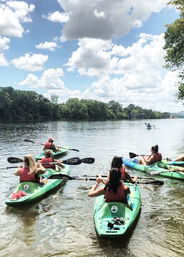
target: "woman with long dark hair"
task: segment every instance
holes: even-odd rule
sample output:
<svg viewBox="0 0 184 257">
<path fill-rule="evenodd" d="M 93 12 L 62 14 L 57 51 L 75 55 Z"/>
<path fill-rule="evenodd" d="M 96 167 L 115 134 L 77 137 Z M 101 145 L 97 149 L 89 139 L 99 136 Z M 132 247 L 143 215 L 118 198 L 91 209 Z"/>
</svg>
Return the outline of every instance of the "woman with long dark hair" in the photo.
<svg viewBox="0 0 184 257">
<path fill-rule="evenodd" d="M 97 178 L 96 183 L 90 190 L 88 194 L 89 197 L 94 197 L 102 195 L 105 195 L 105 201 L 108 202 L 122 202 L 127 203 L 127 196 L 130 192 L 130 190 L 128 186 L 124 185 L 125 184 L 121 182 L 121 173 L 119 169 L 117 168 L 112 168 L 110 171 L 109 175 L 109 179 L 108 183 L 104 187 L 97 189 L 98 185 L 102 182 L 102 179 L 99 177 Z"/>
</svg>

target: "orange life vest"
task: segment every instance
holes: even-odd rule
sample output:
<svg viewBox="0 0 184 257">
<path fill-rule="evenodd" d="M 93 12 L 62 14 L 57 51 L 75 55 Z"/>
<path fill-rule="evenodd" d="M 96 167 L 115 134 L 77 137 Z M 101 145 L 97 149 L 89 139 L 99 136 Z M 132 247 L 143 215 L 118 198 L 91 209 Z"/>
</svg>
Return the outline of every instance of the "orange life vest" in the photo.
<svg viewBox="0 0 184 257">
<path fill-rule="evenodd" d="M 46 142 L 44 145 L 44 149 L 52 149 L 53 147 L 52 148 L 52 143 L 50 142 Z"/>
<path fill-rule="evenodd" d="M 152 153 L 151 156 L 150 154 L 148 158 L 151 158 L 149 157 L 154 156 L 155 161 L 152 163 L 159 161 L 163 160 L 162 159 L 162 157 L 161 153 L 157 152 L 159 153 Z"/>
<path fill-rule="evenodd" d="M 105 201 L 108 202 L 120 202 L 127 203 L 127 201 L 124 188 L 124 184 L 122 183 L 118 186 L 116 194 L 112 191 L 112 188 L 109 192 L 109 186 L 107 186 L 105 193 Z"/>
<path fill-rule="evenodd" d="M 43 167 L 48 168 L 53 168 L 54 169 L 55 168 L 55 164 L 47 164 L 53 162 L 52 158 L 48 158 L 44 157 L 41 159 L 41 162 L 43 166 Z"/>
<path fill-rule="evenodd" d="M 29 174 L 30 170 L 29 168 L 23 168 L 21 169 L 20 178 L 20 182 L 27 182 L 25 181 L 30 182 L 39 182 L 38 179 L 35 178 L 35 173 L 30 173 Z"/>
<path fill-rule="evenodd" d="M 126 180 L 125 171 L 125 167 L 123 165 L 120 170 L 121 172 L 121 178 L 122 180 Z"/>
</svg>

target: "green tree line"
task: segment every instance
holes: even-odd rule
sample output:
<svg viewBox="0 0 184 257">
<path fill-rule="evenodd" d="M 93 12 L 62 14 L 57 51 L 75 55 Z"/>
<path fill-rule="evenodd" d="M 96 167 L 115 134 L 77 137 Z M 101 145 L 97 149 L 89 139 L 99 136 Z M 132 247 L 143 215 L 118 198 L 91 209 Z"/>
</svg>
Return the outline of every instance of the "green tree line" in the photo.
<svg viewBox="0 0 184 257">
<path fill-rule="evenodd" d="M 30 121 L 57 120 L 107 120 L 130 119 L 150 119 L 163 118 L 167 118 L 171 115 L 168 113 L 163 113 L 154 111 L 150 109 L 144 109 L 138 106 L 131 104 L 127 107 L 123 108 L 121 104 L 115 101 L 111 101 L 107 103 L 89 99 L 90 100 L 83 99 L 71 98 L 65 103 L 59 104 L 55 104 L 51 102 L 43 96 L 32 91 L 15 90 L 11 87 L 2 87 L 0 90 L 0 120 L 3 121 L 23 121 L 21 122 Z"/>
</svg>

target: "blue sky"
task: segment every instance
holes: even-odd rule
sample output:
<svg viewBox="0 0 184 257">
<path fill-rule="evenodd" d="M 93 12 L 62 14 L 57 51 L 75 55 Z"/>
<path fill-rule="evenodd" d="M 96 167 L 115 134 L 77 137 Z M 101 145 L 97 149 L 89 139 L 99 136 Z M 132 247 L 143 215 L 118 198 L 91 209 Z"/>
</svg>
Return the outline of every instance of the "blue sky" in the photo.
<svg viewBox="0 0 184 257">
<path fill-rule="evenodd" d="M 173 22 L 178 16 L 176 10 L 167 5 L 167 0 L 63 0 L 41 0 L 18 1 L 0 0 L 0 87 L 11 86 L 16 89 L 33 90 L 49 98 L 53 95 L 59 96 L 59 102 L 63 102 L 72 97 L 91 99 L 107 102 L 113 100 L 120 102 L 124 107 L 129 104 L 133 104 L 159 111 L 165 111 L 174 112 L 183 110 L 182 104 L 176 102 L 176 91 L 177 73 L 172 72 L 164 69 L 164 33 L 166 29 L 165 25 Z"/>
</svg>

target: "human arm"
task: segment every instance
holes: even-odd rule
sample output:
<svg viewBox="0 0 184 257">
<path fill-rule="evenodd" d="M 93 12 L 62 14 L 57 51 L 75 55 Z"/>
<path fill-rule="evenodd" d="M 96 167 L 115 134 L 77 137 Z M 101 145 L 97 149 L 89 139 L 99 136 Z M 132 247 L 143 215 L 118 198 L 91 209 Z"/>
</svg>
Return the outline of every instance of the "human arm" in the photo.
<svg viewBox="0 0 184 257">
<path fill-rule="evenodd" d="M 20 176 L 21 172 L 21 168 L 24 167 L 22 165 L 17 169 L 16 169 L 14 173 L 16 177 L 17 176 Z"/>
<path fill-rule="evenodd" d="M 37 163 L 37 173 L 39 174 L 43 174 L 46 170 L 41 163 Z"/>
<path fill-rule="evenodd" d="M 98 185 L 102 182 L 101 178 L 97 178 L 96 184 L 91 188 L 88 194 L 89 197 L 94 197 L 102 195 L 106 194 L 105 193 L 105 192 L 104 188 L 97 189 Z"/>
<path fill-rule="evenodd" d="M 136 176 L 132 179 L 130 175 L 126 170 L 125 173 L 126 181 L 129 181 L 133 183 L 137 181 L 137 176 Z"/>
</svg>

